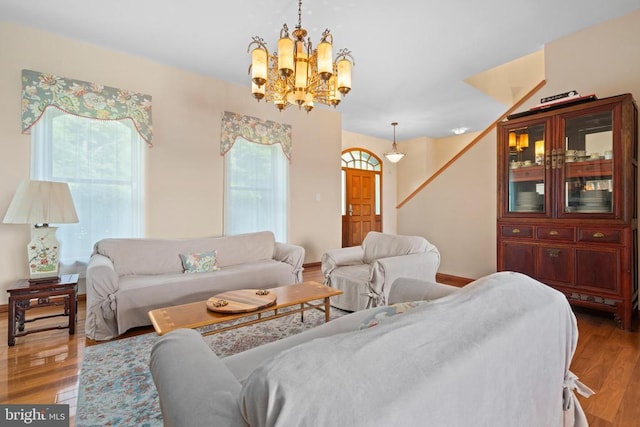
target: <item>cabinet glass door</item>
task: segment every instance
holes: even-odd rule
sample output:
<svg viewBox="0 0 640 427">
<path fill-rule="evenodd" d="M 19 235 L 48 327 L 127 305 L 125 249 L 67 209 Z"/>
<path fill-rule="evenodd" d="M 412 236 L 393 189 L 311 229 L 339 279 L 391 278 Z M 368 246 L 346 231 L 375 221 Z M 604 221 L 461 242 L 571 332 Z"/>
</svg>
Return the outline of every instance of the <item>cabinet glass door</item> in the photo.
<svg viewBox="0 0 640 427">
<path fill-rule="evenodd" d="M 510 130 L 508 132 L 509 164 L 508 203 L 508 212 L 533 213 L 542 213 L 546 211 L 545 204 L 545 123 Z"/>
<path fill-rule="evenodd" d="M 613 213 L 614 175 L 614 163 L 613 134 L 612 130 L 613 118 L 613 111 L 603 111 L 564 120 L 564 153 L 558 153 L 558 160 L 564 158 L 564 213 Z"/>
</svg>

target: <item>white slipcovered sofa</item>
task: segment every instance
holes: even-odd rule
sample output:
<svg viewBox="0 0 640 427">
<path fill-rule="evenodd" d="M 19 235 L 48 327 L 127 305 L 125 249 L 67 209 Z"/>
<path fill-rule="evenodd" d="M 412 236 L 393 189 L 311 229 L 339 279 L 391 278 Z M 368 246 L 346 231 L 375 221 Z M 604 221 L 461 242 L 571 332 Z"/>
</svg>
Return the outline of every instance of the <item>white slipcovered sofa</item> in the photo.
<svg viewBox="0 0 640 427">
<path fill-rule="evenodd" d="M 573 391 L 588 395 L 590 391 L 569 371 L 578 336 L 576 320 L 564 295 L 527 276 L 517 273 L 503 272 L 486 276 L 458 290 L 412 279 L 398 279 L 392 286 L 389 302 L 425 297 L 439 298 L 415 306 L 399 314 L 401 305 L 381 307 L 355 312 L 299 334 L 221 359 L 215 355 L 196 331 L 181 329 L 162 336 L 151 351 L 150 369 L 158 391 L 165 426 L 349 426 L 520 427 L 587 426 L 587 421 Z"/>
<path fill-rule="evenodd" d="M 148 311 L 158 308 L 203 300 L 223 291 L 246 288 L 266 288 L 292 284 L 301 282 L 305 249 L 299 246 L 276 242 L 272 232 L 266 231 L 232 236 L 191 239 L 105 239 L 96 243 L 87 268 L 86 283 L 87 290 L 86 337 L 95 340 L 107 340 L 115 337 L 134 327 L 150 325 Z M 186 273 L 181 255 L 204 253 L 216 251 L 218 271 Z"/>
<path fill-rule="evenodd" d="M 440 263 L 440 254 L 436 247 L 423 237 L 386 234 L 372 231 L 368 233 L 360 246 L 334 249 L 324 253 L 321 259 L 321 268 L 324 278 L 324 284 L 343 291 L 341 295 L 331 298 L 331 303 L 334 307 L 348 311 L 356 311 L 386 303 L 391 283 L 399 277 L 414 278 L 432 282 L 436 281 L 435 276 Z"/>
</svg>

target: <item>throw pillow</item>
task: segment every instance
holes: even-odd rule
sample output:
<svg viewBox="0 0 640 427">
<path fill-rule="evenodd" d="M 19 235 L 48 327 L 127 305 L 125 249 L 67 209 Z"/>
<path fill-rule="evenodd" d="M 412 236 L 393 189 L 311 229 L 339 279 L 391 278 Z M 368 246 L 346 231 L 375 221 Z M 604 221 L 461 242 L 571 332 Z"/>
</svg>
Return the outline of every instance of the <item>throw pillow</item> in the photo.
<svg viewBox="0 0 640 427">
<path fill-rule="evenodd" d="M 217 250 L 212 250 L 214 251 L 201 253 L 180 254 L 185 273 L 190 273 L 209 272 L 219 270 L 217 258 Z"/>
<path fill-rule="evenodd" d="M 427 300 L 422 300 L 420 301 L 406 302 L 389 305 L 373 311 L 370 316 L 364 319 L 358 329 L 366 329 L 378 325 L 380 321 L 398 314 L 401 314 L 409 310 L 428 302 Z"/>
</svg>

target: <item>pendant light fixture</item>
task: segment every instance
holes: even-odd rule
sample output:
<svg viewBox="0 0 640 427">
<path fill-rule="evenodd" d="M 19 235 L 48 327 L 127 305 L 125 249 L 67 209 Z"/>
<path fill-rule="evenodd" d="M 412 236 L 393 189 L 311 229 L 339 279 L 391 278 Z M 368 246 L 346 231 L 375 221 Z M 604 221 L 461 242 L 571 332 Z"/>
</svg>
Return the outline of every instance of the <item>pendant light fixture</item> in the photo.
<svg viewBox="0 0 640 427">
<path fill-rule="evenodd" d="M 328 29 L 324 31 L 317 49 L 313 48 L 310 38 L 305 39 L 308 31 L 301 26 L 302 0 L 298 1 L 298 24 L 292 33 L 293 39 L 289 37 L 288 25 L 283 25 L 278 43 L 278 52 L 270 54 L 263 39 L 257 36 L 253 37 L 248 49 L 251 53 L 252 61 L 249 71 L 252 85 L 252 95 L 259 101 L 263 99 L 274 104 L 281 111 L 291 105 L 297 105 L 300 109 L 304 108 L 308 112 L 312 110 L 315 102 L 330 106 L 337 106 L 341 100 L 351 89 L 351 69 L 355 63 L 348 49 L 339 50 L 334 63 L 332 50 L 333 38 Z"/>
<path fill-rule="evenodd" d="M 391 125 L 392 125 L 394 130 L 393 133 L 393 138 L 392 151 L 384 154 L 384 155 L 387 159 L 393 163 L 396 163 L 400 161 L 405 155 L 405 153 L 402 153 L 397 150 L 396 137 L 395 131 L 396 127 L 399 124 L 396 122 L 392 122 Z"/>
</svg>

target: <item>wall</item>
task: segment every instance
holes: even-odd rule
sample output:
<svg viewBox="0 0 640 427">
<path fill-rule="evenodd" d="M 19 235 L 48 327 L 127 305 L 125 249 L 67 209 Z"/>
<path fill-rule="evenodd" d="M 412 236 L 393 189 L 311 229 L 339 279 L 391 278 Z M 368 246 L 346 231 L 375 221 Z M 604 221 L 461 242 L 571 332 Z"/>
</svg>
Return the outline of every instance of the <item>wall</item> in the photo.
<svg viewBox="0 0 640 427">
<path fill-rule="evenodd" d="M 430 185 L 398 211 L 398 232 L 402 234 L 422 234 L 437 245 L 442 255 L 440 272 L 464 277 L 477 278 L 496 270 L 496 135 L 494 130 Z M 547 84 L 522 107 L 520 112 L 539 102 L 539 98 L 572 89 L 582 94 L 594 93 L 600 98 L 631 92 L 636 100 L 640 100 L 640 59 L 637 42 L 640 38 L 640 10 L 627 15 L 564 37 L 545 46 L 545 67 Z"/>
<path fill-rule="evenodd" d="M 382 228 L 383 232 L 393 234 L 397 233 L 397 213 L 395 207 L 397 203 L 397 194 L 396 183 L 399 164 L 393 164 L 386 159 L 383 154 L 391 149 L 391 142 L 387 140 L 367 136 L 342 130 L 342 151 L 351 148 L 363 148 L 375 154 L 383 160 L 382 171 L 382 211 L 383 215 Z M 405 161 L 405 157 L 401 162 Z"/>
<path fill-rule="evenodd" d="M 341 118 L 339 112 L 318 107 L 310 114 L 292 108 L 280 114 L 273 106 L 257 102 L 250 96 L 249 89 L 140 58 L 21 26 L 0 22 L 0 163 L 0 216 L 4 214 L 20 181 L 29 177 L 29 136 L 20 134 L 20 78 L 22 69 L 30 69 L 150 94 L 153 98 L 154 147 L 146 151 L 145 193 L 146 197 L 145 234 L 150 237 L 190 237 L 223 234 L 223 160 L 219 153 L 220 120 L 222 112 L 226 110 L 290 124 L 293 129 L 293 150 L 290 171 L 289 242 L 304 246 L 306 250 L 305 262 L 317 262 L 325 250 L 340 246 L 340 184 Z M 29 239 L 29 226 L 0 224 L 0 304 L 7 303 L 5 288 L 27 275 L 26 260 L 26 246 Z"/>
<path fill-rule="evenodd" d="M 422 137 L 398 142 L 398 150 L 406 154 L 404 158 L 398 164 L 398 177 L 397 182 L 398 200 L 396 205 L 414 191 L 420 185 L 436 170 L 435 165 L 436 150 L 435 145 L 435 140 L 428 137 Z"/>
<path fill-rule="evenodd" d="M 425 137 L 399 142 L 398 147 L 400 151 L 407 153 L 398 170 L 398 204 L 404 200 L 477 136 L 480 132 L 471 132 L 461 135 L 453 135 L 449 137 L 440 138 L 436 139 Z"/>
</svg>

